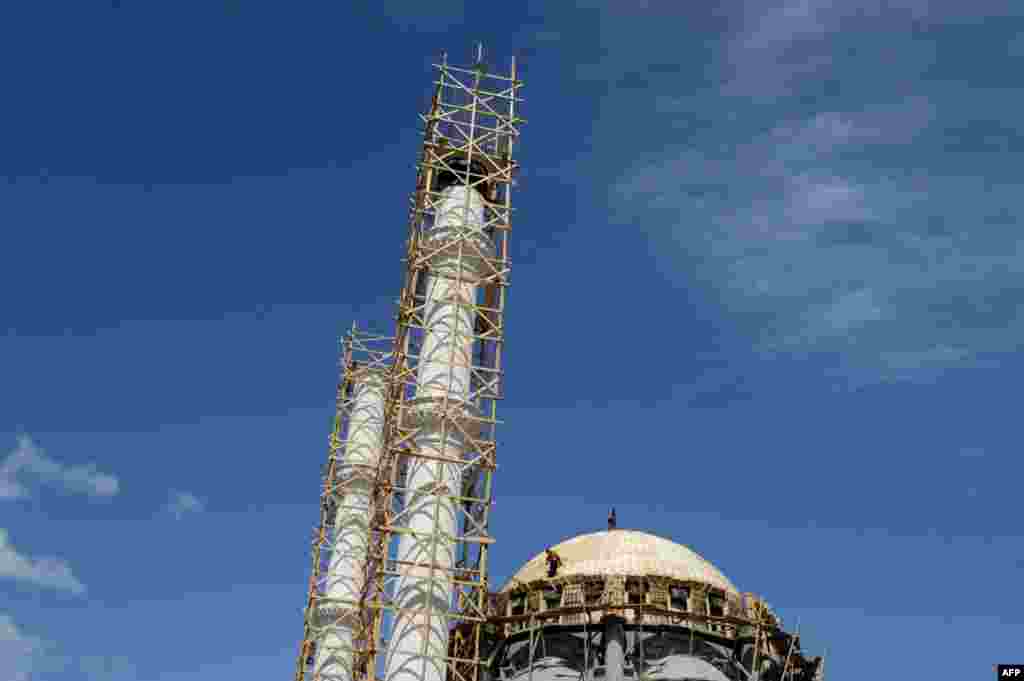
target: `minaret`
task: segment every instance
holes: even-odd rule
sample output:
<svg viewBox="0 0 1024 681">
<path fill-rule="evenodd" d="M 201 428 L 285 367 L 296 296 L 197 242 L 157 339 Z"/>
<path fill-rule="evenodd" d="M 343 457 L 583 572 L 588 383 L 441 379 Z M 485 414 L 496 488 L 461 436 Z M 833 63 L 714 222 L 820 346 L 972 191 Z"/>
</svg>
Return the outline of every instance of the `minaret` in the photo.
<svg viewBox="0 0 1024 681">
<path fill-rule="evenodd" d="M 343 461 L 339 468 L 340 485 L 333 525 L 333 539 L 323 593 L 316 615 L 324 630 L 316 650 L 315 677 L 323 681 L 350 681 L 353 677 L 353 633 L 359 625 L 359 602 L 365 588 L 365 575 L 370 527 L 370 501 L 375 473 L 382 453 L 387 376 L 385 369 L 373 367 L 357 367 L 350 379 L 354 387 L 348 414 L 348 428 Z"/>
<path fill-rule="evenodd" d="M 503 311 L 509 272 L 508 234 L 511 220 L 511 188 L 517 167 L 511 156 L 520 120 L 515 112 L 520 84 L 513 59 L 510 77 L 489 73 L 480 46 L 473 68 L 450 67 L 443 56 L 429 114 L 423 116 L 425 136 L 413 206 L 413 226 L 408 244 L 406 286 L 400 302 L 395 346 L 397 374 L 415 376 L 415 382 L 402 387 L 385 437 L 387 453 L 398 463 L 392 478 L 403 491 L 404 504 L 392 522 L 397 537 L 394 590 L 389 601 L 394 617 L 386 649 L 384 681 L 446 681 L 450 674 L 471 681 L 480 677 L 481 614 L 487 607 L 487 548 L 492 541 L 487 520 L 495 462 L 496 405 L 502 396 Z"/>
<path fill-rule="evenodd" d="M 468 435 L 472 438 L 476 412 L 471 399 L 471 370 L 473 366 L 474 322 L 478 283 L 485 271 L 483 258 L 491 257 L 494 245 L 484 233 L 484 203 L 478 189 L 462 185 L 443 187 L 434 225 L 425 235 L 423 249 L 433 253 L 425 283 L 422 348 L 419 359 L 415 397 L 409 414 L 417 423 L 416 445 L 420 455 L 410 459 L 406 483 L 405 530 L 399 539 L 397 559 L 421 565 L 408 567 L 399 580 L 394 598 L 398 610 L 389 645 L 385 681 L 444 681 L 449 625 L 444 615 L 452 608 L 453 590 L 447 572 L 454 568 L 458 513 L 457 500 L 461 487 L 460 470 Z M 429 610 L 418 616 L 408 611 Z"/>
</svg>

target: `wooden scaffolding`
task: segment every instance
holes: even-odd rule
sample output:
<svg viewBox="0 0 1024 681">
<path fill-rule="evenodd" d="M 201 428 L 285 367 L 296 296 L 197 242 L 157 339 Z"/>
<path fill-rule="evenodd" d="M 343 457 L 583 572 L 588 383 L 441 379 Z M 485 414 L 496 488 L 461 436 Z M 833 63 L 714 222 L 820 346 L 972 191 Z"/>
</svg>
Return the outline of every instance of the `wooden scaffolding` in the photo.
<svg viewBox="0 0 1024 681">
<path fill-rule="evenodd" d="M 509 238 L 512 220 L 512 189 L 518 166 L 512 155 L 523 119 L 518 116 L 521 86 L 514 59 L 507 74 L 494 73 L 484 64 L 481 46 L 472 67 L 450 66 L 445 55 L 434 65 L 436 76 L 430 107 L 421 117 L 424 127 L 423 147 L 418 159 L 405 256 L 405 279 L 398 304 L 395 331 L 385 351 L 375 336 L 374 357 L 387 371 L 383 448 L 373 479 L 364 593 L 355 611 L 326 623 L 317 614 L 322 592 L 330 508 L 323 509 L 313 548 L 313 563 L 303 641 L 296 670 L 296 681 L 323 681 L 314 666 L 316 640 L 326 627 L 348 625 L 353 633 L 350 681 L 368 681 L 381 675 L 388 632 L 397 618 L 413 618 L 423 627 L 442 626 L 450 637 L 444 649 L 426 653 L 445 670 L 447 681 L 478 681 L 481 665 L 481 635 L 488 616 L 488 549 L 494 540 L 489 526 L 493 477 L 497 461 L 497 406 L 503 395 L 504 310 L 510 273 Z M 460 434 L 458 461 L 426 451 L 417 443 L 426 419 L 416 397 L 424 340 L 430 332 L 428 282 L 447 277 L 472 285 L 475 300 L 463 302 L 472 313 L 472 353 L 469 394 L 458 405 L 445 400 L 431 407 L 430 421 Z M 399 560 L 396 548 L 403 534 L 413 534 L 403 516 L 408 496 L 417 492 L 406 487 L 406 473 L 414 465 L 457 466 L 459 489 L 438 488 L 436 493 L 459 510 L 455 536 L 440 532 L 425 539 L 432 546 L 446 545 L 445 555 L 455 554 L 454 565 L 440 559 L 421 561 Z M 430 235 L 443 206 L 445 189 L 455 186 L 481 200 L 484 222 L 472 235 L 449 233 L 442 239 Z M 396 584 L 405 576 L 427 572 L 453 595 L 447 607 L 411 609 L 395 596 Z M 344 411 L 339 407 L 322 496 L 329 507 L 343 490 L 334 471 L 344 456 Z M 472 259 L 473 268 L 438 269 L 439 257 Z"/>
</svg>

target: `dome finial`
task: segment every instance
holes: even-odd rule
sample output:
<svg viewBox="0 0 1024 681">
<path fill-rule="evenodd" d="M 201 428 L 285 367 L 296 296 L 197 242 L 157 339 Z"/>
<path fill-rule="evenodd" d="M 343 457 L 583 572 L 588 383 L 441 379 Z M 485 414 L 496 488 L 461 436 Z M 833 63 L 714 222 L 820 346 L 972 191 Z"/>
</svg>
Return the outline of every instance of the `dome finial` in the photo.
<svg viewBox="0 0 1024 681">
<path fill-rule="evenodd" d="M 613 506 L 609 513 L 607 521 L 608 525 L 608 531 L 616 529 L 617 525 L 617 521 L 615 508 Z"/>
</svg>

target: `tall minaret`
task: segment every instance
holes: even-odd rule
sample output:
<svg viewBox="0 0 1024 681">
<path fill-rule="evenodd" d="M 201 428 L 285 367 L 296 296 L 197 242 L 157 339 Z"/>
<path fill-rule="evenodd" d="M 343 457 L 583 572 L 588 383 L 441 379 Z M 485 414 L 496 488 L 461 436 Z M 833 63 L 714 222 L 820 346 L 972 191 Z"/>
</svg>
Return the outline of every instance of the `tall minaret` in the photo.
<svg viewBox="0 0 1024 681">
<path fill-rule="evenodd" d="M 425 129 L 406 258 L 406 278 L 396 326 L 395 376 L 410 377 L 396 381 L 385 438 L 385 456 L 397 462 L 392 477 L 404 500 L 386 531 L 398 537 L 391 569 L 378 573 L 393 578 L 393 591 L 378 577 L 378 593 L 386 592 L 393 617 L 384 663 L 384 681 L 475 681 L 479 678 L 482 614 L 488 609 L 487 558 L 491 538 L 488 518 L 496 459 L 496 405 L 503 397 L 504 308 L 509 280 L 509 235 L 512 220 L 511 191 L 517 167 L 512 152 L 522 120 L 516 114 L 520 87 L 514 59 L 509 76 L 495 74 L 484 64 L 482 46 L 471 68 L 454 67 L 442 56 L 430 110 L 422 117 Z"/>
<path fill-rule="evenodd" d="M 479 281 L 486 271 L 482 258 L 491 257 L 494 247 L 484 232 L 484 201 L 477 189 L 458 184 L 442 188 L 434 225 L 424 236 L 423 250 L 433 252 L 425 282 L 422 349 L 419 358 L 415 396 L 409 416 L 417 421 L 415 443 L 420 455 L 410 459 L 406 483 L 405 529 L 398 543 L 397 559 L 418 565 L 406 567 L 398 582 L 394 599 L 398 609 L 389 645 L 385 681 L 444 681 L 448 640 L 447 612 L 452 608 L 453 591 L 449 574 L 454 565 L 458 525 L 456 497 L 460 496 L 462 464 L 467 435 L 473 437 L 475 410 L 470 398 L 474 343 L 474 321 Z M 426 610 L 418 615 L 409 611 Z"/>
</svg>

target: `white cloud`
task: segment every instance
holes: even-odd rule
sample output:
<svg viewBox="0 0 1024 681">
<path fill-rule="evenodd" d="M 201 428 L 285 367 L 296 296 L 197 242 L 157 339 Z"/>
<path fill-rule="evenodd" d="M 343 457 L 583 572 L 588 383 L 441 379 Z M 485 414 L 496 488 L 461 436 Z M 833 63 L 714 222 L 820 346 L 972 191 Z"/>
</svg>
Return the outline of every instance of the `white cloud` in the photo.
<svg viewBox="0 0 1024 681">
<path fill-rule="evenodd" d="M 119 492 L 119 481 L 115 476 L 99 472 L 95 464 L 64 465 L 46 456 L 45 452 L 26 435 L 20 435 L 17 440 L 17 444 L 0 466 L 0 499 L 24 498 L 30 496 L 29 489 L 21 479 L 25 476 L 35 477 L 66 492 L 86 494 L 91 497 L 111 497 Z"/>
<path fill-rule="evenodd" d="M 843 12 L 844 3 L 838 3 L 831 0 L 786 0 L 780 2 L 760 1 L 746 3 L 741 22 L 741 27 L 727 43 L 721 57 L 729 73 L 728 92 L 759 94 L 788 91 L 801 78 L 819 76 L 830 67 L 832 60 L 828 54 L 803 54 L 797 59 L 787 58 L 787 52 L 804 43 L 822 39 L 834 31 Z"/>
<path fill-rule="evenodd" d="M 936 107 L 927 97 L 907 96 L 897 103 L 872 106 L 869 110 L 856 112 L 822 111 L 809 118 L 785 121 L 777 125 L 763 142 L 774 145 L 775 158 L 779 161 L 791 162 L 823 160 L 830 154 L 854 147 L 861 149 L 873 145 L 905 145 L 928 127 L 936 117 Z"/>
<path fill-rule="evenodd" d="M 69 592 L 79 595 L 85 593 L 85 587 L 73 573 L 69 565 L 61 559 L 49 558 L 31 559 L 19 553 L 9 541 L 7 529 L 0 529 L 0 578 L 9 578 Z"/>
<path fill-rule="evenodd" d="M 981 88 L 937 75 L 936 50 L 955 51 L 963 39 L 951 31 L 939 42 L 911 40 L 929 27 L 977 18 L 976 8 L 949 0 L 747 0 L 730 7 L 720 25 L 730 31 L 709 55 L 703 73 L 654 80 L 639 94 L 646 107 L 603 107 L 601 122 L 606 138 L 625 127 L 641 130 L 644 143 L 622 147 L 620 158 L 606 158 L 616 149 L 605 145 L 601 161 L 624 170 L 608 198 L 612 221 L 647 231 L 667 272 L 679 265 L 688 283 L 698 282 L 749 335 L 751 348 L 766 356 L 815 357 L 852 384 L 931 380 L 950 369 L 994 367 L 1016 351 L 1024 326 L 1024 241 L 1018 228 L 1024 205 L 1004 151 L 1021 138 L 1019 122 L 1004 112 L 1019 108 L 1019 93 L 1003 78 Z M 666 60 L 659 47 L 625 40 L 640 33 L 621 21 L 604 21 L 608 59 L 629 61 L 620 71 L 642 73 Z M 980 132 L 971 126 L 989 119 L 995 122 Z M 653 150 L 638 158 L 637 149 Z"/>
<path fill-rule="evenodd" d="M 937 29 L 944 25 L 958 25 L 991 21 L 997 17 L 1017 17 L 1024 11 L 1019 4 L 1001 0 L 976 0 L 970 3 L 959 0 L 746 0 L 741 7 L 737 30 L 731 36 L 721 56 L 731 72 L 730 91 L 761 94 L 790 92 L 803 81 L 818 81 L 832 73 L 838 56 L 834 46 L 855 36 L 877 56 L 886 57 L 884 63 L 901 60 L 896 68 L 927 68 L 934 63 L 934 46 L 928 41 L 906 41 L 897 54 L 889 54 L 892 33 L 904 38 Z M 863 63 L 865 49 L 858 56 Z"/>
<path fill-rule="evenodd" d="M 839 295 L 827 303 L 811 306 L 803 316 L 802 323 L 796 324 L 796 330 L 779 337 L 768 337 L 761 345 L 761 352 L 770 355 L 786 350 L 800 351 L 831 342 L 840 342 L 853 336 L 863 327 L 872 322 L 884 320 L 884 310 L 871 289 L 860 289 Z"/>
<path fill-rule="evenodd" d="M 731 36 L 722 52 L 723 63 L 730 71 L 729 92 L 751 94 L 790 93 L 805 82 L 819 82 L 835 73 L 835 67 L 852 36 L 856 36 L 860 44 L 871 44 L 871 51 L 884 65 L 900 59 L 897 68 L 926 69 L 934 62 L 934 46 L 925 41 L 908 41 L 896 54 L 892 53 L 891 35 L 909 36 L 943 25 L 983 20 L 987 16 L 1016 14 L 1022 11 L 1004 0 L 982 0 L 968 4 L 960 0 L 749 0 L 742 4 L 737 30 Z M 858 53 L 858 61 L 864 63 L 865 50 Z M 978 4 L 998 6 L 980 8 Z"/>
<path fill-rule="evenodd" d="M 12 618 L 5 614 L 0 614 L 0 678 L 12 681 L 29 681 L 38 660 L 43 652 L 44 644 L 41 639 L 27 635 L 19 630 Z"/>
<path fill-rule="evenodd" d="M 863 143 L 880 136 L 882 131 L 864 126 L 853 116 L 839 112 L 821 112 L 809 119 L 782 123 L 771 132 L 771 137 L 775 143 L 777 157 L 784 160 L 810 160 L 838 149 L 852 143 Z"/>
<path fill-rule="evenodd" d="M 824 322 L 833 330 L 843 332 L 871 321 L 877 321 L 883 318 L 882 311 L 871 290 L 863 289 L 842 296 L 827 307 L 822 316 Z"/>
<path fill-rule="evenodd" d="M 867 201 L 866 188 L 862 185 L 843 178 L 818 178 L 800 175 L 790 180 L 786 198 L 785 215 L 793 223 L 805 225 L 819 225 L 834 221 L 860 221 L 873 219 L 874 215 Z"/>
<path fill-rule="evenodd" d="M 702 253 L 700 278 L 717 288 L 728 308 L 758 321 L 753 344 L 763 354 L 825 352 L 842 359 L 836 375 L 855 383 L 929 380 L 945 370 L 958 367 L 989 368 L 997 365 L 998 355 L 1012 349 L 1024 328 L 1024 320 L 1017 312 L 1024 279 L 1024 240 L 1006 219 L 990 221 L 989 216 L 1018 216 L 1022 205 L 1014 186 L 980 177 L 891 172 L 843 161 L 847 148 L 861 155 L 864 145 L 900 144 L 926 127 L 936 111 L 924 101 L 912 101 L 868 113 L 818 112 L 800 121 L 785 122 L 734 145 L 730 154 L 722 154 L 712 137 L 704 147 L 676 147 L 625 172 L 611 196 L 614 219 L 644 225 L 654 239 L 673 241 L 682 253 Z"/>
<path fill-rule="evenodd" d="M 180 521 L 186 514 L 203 512 L 205 509 L 205 504 L 198 498 L 194 495 L 188 492 L 178 491 L 172 491 L 170 499 L 164 509 Z"/>
<path fill-rule="evenodd" d="M 10 615 L 0 613 L 0 678 L 4 681 L 34 681 L 59 677 L 63 678 L 71 669 L 79 673 L 74 678 L 88 679 L 92 681 L 108 681 L 138 679 L 138 669 L 127 657 L 119 655 L 92 655 L 76 656 L 63 653 L 51 642 L 27 634 L 20 630 Z"/>
<path fill-rule="evenodd" d="M 799 39 L 820 36 L 831 30 L 835 21 L 834 12 L 836 3 L 831 0 L 788 0 L 773 7 L 768 2 L 760 6 L 765 11 L 749 19 L 749 28 L 739 37 L 739 45 L 746 49 L 762 50 L 768 48 L 777 49 L 782 48 Z"/>
</svg>

